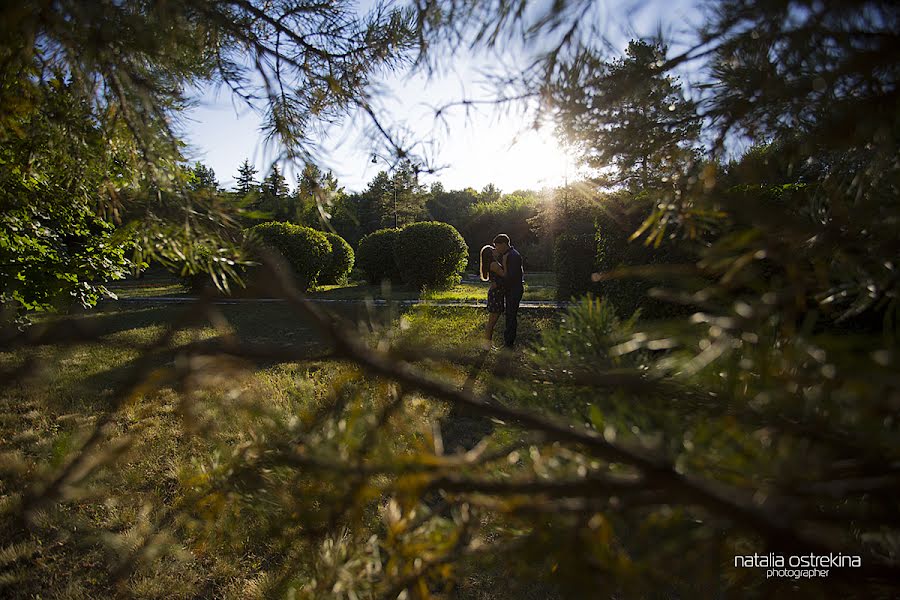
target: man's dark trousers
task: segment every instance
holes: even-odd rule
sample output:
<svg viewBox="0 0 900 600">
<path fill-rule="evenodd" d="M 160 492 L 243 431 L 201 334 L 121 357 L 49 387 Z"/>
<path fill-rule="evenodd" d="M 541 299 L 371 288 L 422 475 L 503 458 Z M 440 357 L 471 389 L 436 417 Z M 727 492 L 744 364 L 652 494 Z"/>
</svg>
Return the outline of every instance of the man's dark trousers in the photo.
<svg viewBox="0 0 900 600">
<path fill-rule="evenodd" d="M 514 347 L 517 330 L 517 314 L 520 302 L 523 296 L 524 289 L 521 285 L 506 288 L 505 300 L 506 304 L 505 309 L 505 317 L 506 321 L 504 335 L 504 345 L 509 348 Z"/>
</svg>

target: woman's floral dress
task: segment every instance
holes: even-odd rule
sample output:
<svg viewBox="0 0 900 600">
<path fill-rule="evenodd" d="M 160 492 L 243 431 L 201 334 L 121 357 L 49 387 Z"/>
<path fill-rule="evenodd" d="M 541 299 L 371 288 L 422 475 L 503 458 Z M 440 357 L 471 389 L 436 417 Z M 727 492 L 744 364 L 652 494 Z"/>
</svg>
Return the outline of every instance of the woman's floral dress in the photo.
<svg viewBox="0 0 900 600">
<path fill-rule="evenodd" d="M 503 287 L 503 282 L 501 277 L 492 271 L 489 273 L 489 280 L 496 285 L 490 289 L 489 289 L 487 297 L 487 308 L 489 313 L 503 313 L 505 309 L 505 295 Z"/>
</svg>

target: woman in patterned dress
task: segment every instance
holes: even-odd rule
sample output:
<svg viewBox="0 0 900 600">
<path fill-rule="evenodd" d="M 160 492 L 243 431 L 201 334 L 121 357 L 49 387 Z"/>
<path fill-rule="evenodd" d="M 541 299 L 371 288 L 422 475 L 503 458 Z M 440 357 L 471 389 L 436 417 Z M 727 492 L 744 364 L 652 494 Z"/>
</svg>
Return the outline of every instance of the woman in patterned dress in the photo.
<svg viewBox="0 0 900 600">
<path fill-rule="evenodd" d="M 495 325 L 500 315 L 505 311 L 505 296 L 502 286 L 505 273 L 503 267 L 499 261 L 498 253 L 492 245 L 485 245 L 480 251 L 480 276 L 482 281 L 491 281 L 487 296 L 487 307 L 489 315 L 485 330 L 486 336 L 484 343 L 484 349 L 490 349 Z"/>
</svg>

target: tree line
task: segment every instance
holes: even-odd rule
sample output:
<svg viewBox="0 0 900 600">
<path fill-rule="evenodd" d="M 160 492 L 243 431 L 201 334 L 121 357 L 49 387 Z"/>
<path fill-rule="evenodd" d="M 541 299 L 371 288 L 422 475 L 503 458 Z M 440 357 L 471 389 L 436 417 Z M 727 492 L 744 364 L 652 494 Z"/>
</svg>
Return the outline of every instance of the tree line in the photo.
<svg viewBox="0 0 900 600">
<path fill-rule="evenodd" d="M 395 170 L 378 172 L 361 192 L 347 192 L 333 174 L 309 163 L 305 164 L 292 190 L 277 163 L 260 181 L 258 170 L 246 160 L 238 167 L 233 188 L 227 191 L 221 187 L 212 169 L 199 162 L 190 167 L 188 177 L 192 191 L 211 194 L 231 206 L 240 222 L 248 226 L 264 221 L 287 222 L 337 233 L 355 248 L 363 237 L 379 229 L 400 227 L 422 221 L 438 221 L 452 225 L 464 236 L 476 262 L 478 249 L 500 231 L 507 231 L 526 255 L 531 268 L 548 269 L 552 267 L 552 237 L 562 226 L 557 198 L 565 196 L 561 190 L 518 190 L 504 194 L 495 184 L 488 184 L 479 191 L 472 188 L 448 190 L 438 181 L 429 186 L 421 184 L 415 166 L 409 161 L 401 162 Z"/>
</svg>

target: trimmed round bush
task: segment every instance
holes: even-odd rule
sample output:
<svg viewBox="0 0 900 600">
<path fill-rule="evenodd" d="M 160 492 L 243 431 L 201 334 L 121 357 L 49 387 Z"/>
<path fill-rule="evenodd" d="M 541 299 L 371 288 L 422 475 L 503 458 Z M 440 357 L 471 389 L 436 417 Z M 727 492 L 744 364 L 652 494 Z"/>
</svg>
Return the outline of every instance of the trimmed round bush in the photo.
<svg viewBox="0 0 900 600">
<path fill-rule="evenodd" d="M 388 228 L 376 231 L 365 236 L 360 240 L 357 252 L 357 265 L 362 271 L 370 283 L 377 284 L 384 280 L 399 281 L 399 274 L 394 256 L 394 246 L 400 231 L 396 228 Z"/>
<path fill-rule="evenodd" d="M 321 270 L 331 259 L 332 247 L 328 239 L 322 232 L 306 227 L 283 222 L 266 222 L 251 228 L 246 232 L 259 243 L 276 251 L 282 255 L 290 266 L 298 286 L 306 291 L 315 285 Z"/>
<path fill-rule="evenodd" d="M 353 267 L 355 258 L 353 250 L 349 243 L 340 236 L 331 232 L 323 232 L 325 236 L 331 244 L 331 252 L 329 258 L 319 274 L 318 281 L 321 284 L 338 284 L 346 282 L 348 276 Z"/>
<path fill-rule="evenodd" d="M 446 223 L 431 221 L 410 224 L 402 228 L 397 237 L 394 249 L 396 263 L 404 283 L 419 289 L 425 288 L 438 289 L 449 287 L 460 282 L 460 274 L 465 268 L 468 257 L 468 247 L 460 233 L 452 226 Z"/>
<path fill-rule="evenodd" d="M 583 295 L 593 290 L 596 285 L 592 283 L 592 276 L 595 271 L 594 263 L 597 252 L 597 244 L 594 234 L 562 234 L 557 238 L 554 248 L 554 266 L 557 278 L 557 299 L 562 300 L 568 300 L 574 297 Z"/>
</svg>

